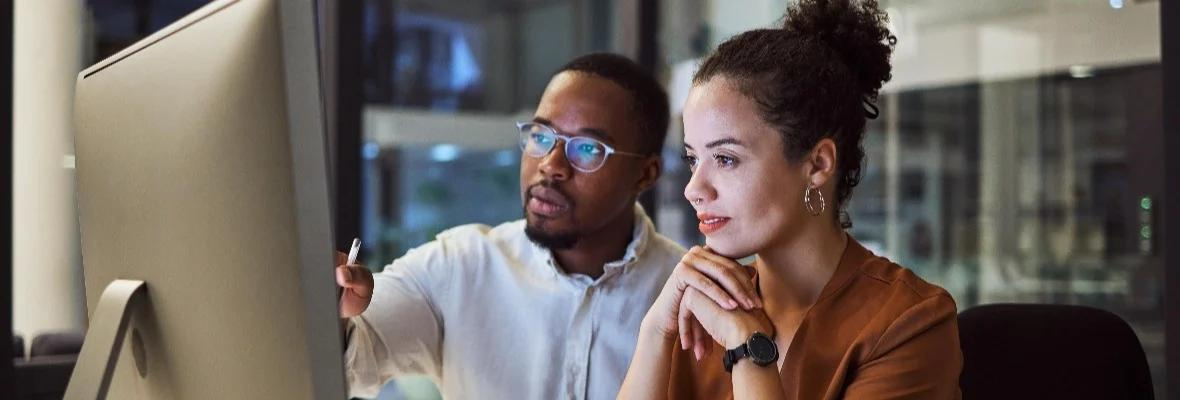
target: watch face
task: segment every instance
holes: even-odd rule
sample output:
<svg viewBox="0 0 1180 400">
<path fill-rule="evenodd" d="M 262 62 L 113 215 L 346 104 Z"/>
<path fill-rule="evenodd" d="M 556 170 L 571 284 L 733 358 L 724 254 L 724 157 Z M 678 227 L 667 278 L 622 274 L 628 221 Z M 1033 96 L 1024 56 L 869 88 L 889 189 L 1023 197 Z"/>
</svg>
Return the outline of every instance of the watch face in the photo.
<svg viewBox="0 0 1180 400">
<path fill-rule="evenodd" d="M 765 335 L 760 333 L 756 333 L 748 340 L 747 345 L 748 351 L 752 360 L 757 364 L 762 365 L 766 365 L 777 361 L 778 357 L 778 353 L 777 346 L 772 339 Z"/>
</svg>

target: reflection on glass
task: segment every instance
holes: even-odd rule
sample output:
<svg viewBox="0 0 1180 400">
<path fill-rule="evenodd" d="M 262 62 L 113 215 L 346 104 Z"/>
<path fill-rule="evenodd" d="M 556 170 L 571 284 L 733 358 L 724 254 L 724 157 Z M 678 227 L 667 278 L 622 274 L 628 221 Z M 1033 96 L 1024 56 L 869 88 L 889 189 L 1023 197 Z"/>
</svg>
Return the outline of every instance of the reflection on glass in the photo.
<svg viewBox="0 0 1180 400">
<path fill-rule="evenodd" d="M 364 0 L 363 70 L 365 161 L 363 184 L 362 241 L 375 244 L 365 258 L 366 264 L 378 269 L 450 227 L 472 223 L 494 225 L 522 218 L 519 182 L 520 149 L 515 121 L 527 121 L 552 73 L 575 56 L 595 50 L 611 50 L 616 27 L 612 24 L 613 2 L 545 1 L 541 2 Z M 426 378 L 400 378 L 385 388 L 379 399 L 438 398 L 438 393 Z"/>
<path fill-rule="evenodd" d="M 874 252 L 885 255 L 951 292 L 961 310 L 980 304 L 1006 302 L 1079 304 L 1109 310 L 1126 320 L 1138 334 L 1151 367 L 1157 398 L 1165 398 L 1163 291 L 1163 268 L 1156 241 L 1159 199 L 1162 194 L 1162 102 L 1158 4 L 1147 2 L 1084 2 L 1060 0 L 970 2 L 953 1 L 882 0 L 899 41 L 893 56 L 893 79 L 881 96 L 881 119 L 870 121 L 865 138 L 866 164 L 847 209 L 853 223 L 851 233 Z M 675 130 L 665 151 L 666 175 L 660 184 L 659 223 L 661 230 L 686 245 L 701 243 L 690 208 L 681 193 L 690 175 L 678 157 L 684 153 Z M 702 25 L 715 32 L 736 32 L 775 25 L 774 17 L 763 10 L 775 2 L 759 2 L 747 11 L 732 10 L 718 15 L 674 13 L 661 25 L 666 49 L 690 48 L 690 33 Z M 700 52 L 673 58 L 672 95 L 682 102 L 688 87 L 685 69 Z M 716 2 L 679 0 L 708 7 Z"/>
<path fill-rule="evenodd" d="M 479 223 L 493 226 L 522 217 L 519 183 L 519 150 L 511 148 L 485 150 L 481 149 L 463 149 L 456 145 L 443 143 L 434 145 L 397 147 L 384 150 L 368 164 L 369 172 L 379 175 L 375 189 L 379 192 L 375 208 L 380 210 L 375 220 L 368 221 L 377 235 L 376 245 L 369 259 L 382 262 L 389 262 L 399 257 L 411 248 L 431 240 L 441 231 L 464 224 Z"/>
</svg>

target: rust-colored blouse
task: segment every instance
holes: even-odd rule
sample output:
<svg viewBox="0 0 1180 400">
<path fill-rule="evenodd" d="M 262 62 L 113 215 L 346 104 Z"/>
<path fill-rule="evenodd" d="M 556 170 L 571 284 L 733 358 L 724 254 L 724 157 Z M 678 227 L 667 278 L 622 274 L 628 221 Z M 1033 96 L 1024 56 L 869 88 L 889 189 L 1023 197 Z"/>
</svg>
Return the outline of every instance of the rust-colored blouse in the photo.
<svg viewBox="0 0 1180 400">
<path fill-rule="evenodd" d="M 960 399 L 958 383 L 962 365 L 962 357 L 959 345 L 955 303 L 945 290 L 921 279 L 907 269 L 873 254 L 850 237 L 836 271 L 804 318 L 787 352 L 780 374 L 787 399 Z M 676 340 L 669 384 L 669 399 L 729 399 L 733 396 L 731 375 L 724 371 L 722 359 L 725 350 L 717 346 L 700 362 L 695 361 L 690 350 L 682 351 Z"/>
</svg>

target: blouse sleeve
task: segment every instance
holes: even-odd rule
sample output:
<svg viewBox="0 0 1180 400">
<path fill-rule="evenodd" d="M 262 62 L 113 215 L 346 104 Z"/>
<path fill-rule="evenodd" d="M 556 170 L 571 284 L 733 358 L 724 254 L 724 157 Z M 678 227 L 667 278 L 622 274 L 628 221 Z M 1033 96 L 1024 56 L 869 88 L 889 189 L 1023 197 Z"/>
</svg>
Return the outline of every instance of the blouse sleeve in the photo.
<svg viewBox="0 0 1180 400">
<path fill-rule="evenodd" d="M 962 355 L 959 344 L 956 307 L 949 295 L 941 294 L 923 300 L 901 314 L 883 334 L 866 362 L 855 371 L 845 392 L 846 399 L 957 399 L 961 397 L 958 384 L 962 365 Z"/>
</svg>

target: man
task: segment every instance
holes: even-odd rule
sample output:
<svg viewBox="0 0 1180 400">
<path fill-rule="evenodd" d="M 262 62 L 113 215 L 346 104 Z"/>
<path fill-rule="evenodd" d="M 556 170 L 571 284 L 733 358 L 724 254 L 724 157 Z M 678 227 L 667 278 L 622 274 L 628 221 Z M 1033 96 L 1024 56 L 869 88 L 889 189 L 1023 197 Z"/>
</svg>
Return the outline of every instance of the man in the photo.
<svg viewBox="0 0 1180 400">
<path fill-rule="evenodd" d="M 639 324 L 685 250 L 658 233 L 635 199 L 655 183 L 661 172 L 660 152 L 669 122 L 668 98 L 659 83 L 635 63 L 618 55 L 592 54 L 578 58 L 561 68 L 546 87 L 533 121 L 518 124 L 522 142 L 521 185 L 525 219 L 492 227 L 472 224 L 447 230 L 433 241 L 412 250 L 375 275 L 359 265 L 337 267 L 337 282 L 344 288 L 340 314 L 348 319 L 346 371 L 352 395 L 373 397 L 388 380 L 406 374 L 431 375 L 447 399 L 614 399 L 633 356 Z"/>
</svg>

